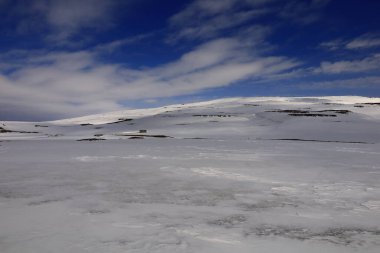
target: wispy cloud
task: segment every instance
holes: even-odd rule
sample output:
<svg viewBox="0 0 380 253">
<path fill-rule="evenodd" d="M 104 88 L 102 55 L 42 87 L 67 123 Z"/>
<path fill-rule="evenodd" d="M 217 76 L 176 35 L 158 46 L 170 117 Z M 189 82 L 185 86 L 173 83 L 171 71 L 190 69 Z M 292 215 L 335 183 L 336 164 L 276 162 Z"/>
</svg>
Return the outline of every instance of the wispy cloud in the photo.
<svg viewBox="0 0 380 253">
<path fill-rule="evenodd" d="M 110 25 L 111 13 L 111 8 L 115 1 L 89 0 L 83 0 L 79 1 L 73 0 L 54 0 L 52 1 L 45 1 L 37 2 L 38 6 L 36 9 L 44 14 L 47 21 L 54 29 L 53 39 L 65 39 L 75 34 L 83 28 L 95 28 L 100 29 L 106 26 Z"/>
<path fill-rule="evenodd" d="M 346 61 L 341 61 L 331 62 L 325 61 L 320 64 L 320 67 L 314 70 L 315 73 L 333 74 L 348 73 L 355 73 L 359 72 L 360 73 L 367 72 L 375 70 L 380 70 L 380 54 L 376 54 L 369 57 L 363 58 L 365 59 Z"/>
<path fill-rule="evenodd" d="M 353 40 L 346 44 L 346 48 L 349 49 L 362 49 L 369 48 L 380 47 L 380 35 L 378 34 L 365 34 Z"/>
<path fill-rule="evenodd" d="M 226 86 L 248 78 L 264 79 L 291 69 L 298 65 L 297 61 L 285 57 L 267 56 L 261 56 L 250 53 L 250 48 L 236 38 L 226 38 L 211 41 L 198 46 L 175 61 L 152 68 L 144 69 L 128 69 L 115 64 L 101 64 L 97 59 L 97 54 L 92 51 L 40 53 L 34 54 L 32 59 L 25 55 L 27 64 L 20 66 L 15 63 L 16 69 L 8 76 L 0 76 L 0 89 L 5 92 L 0 93 L 0 100 L 7 103 L 7 108 L 12 107 L 16 108 L 25 107 L 50 116 L 54 113 L 55 117 L 63 117 L 110 111 L 122 108 L 121 102 L 126 99 L 133 100 L 176 96 L 196 93 L 205 89 Z"/>
<path fill-rule="evenodd" d="M 274 0 L 197 0 L 169 20 L 171 30 L 176 25 L 174 33 L 177 38 L 200 39 L 200 44 L 193 47 L 175 60 L 147 68 L 125 67 L 125 64 L 103 63 L 100 57 L 113 52 L 129 43 L 136 43 L 155 35 L 155 32 L 143 34 L 96 45 L 85 50 L 14 50 L 0 55 L 0 89 L 5 92 L 0 93 L 0 99 L 4 105 L 0 110 L 0 114 L 12 107 L 16 111 L 22 112 L 22 108 L 37 115 L 45 114 L 47 118 L 51 117 L 58 118 L 117 110 L 123 108 L 123 101 L 144 100 L 152 100 L 198 93 L 207 89 L 228 86 L 244 80 L 263 80 L 283 75 L 300 64 L 297 60 L 270 53 L 271 46 L 266 37 L 273 31 L 270 26 L 256 25 L 243 26 L 226 36 L 218 33 L 222 30 L 237 26 L 252 18 L 259 16 L 269 11 L 263 7 Z M 98 0 L 72 1 L 50 0 L 34 0 L 34 11 L 43 15 L 53 30 L 50 36 L 69 41 L 71 36 L 102 21 L 109 21 L 109 9 L 113 7 L 107 2 L 97 4 Z M 196 12 L 200 18 L 189 24 L 189 16 L 193 17 Z M 194 30 L 189 30 L 194 23 Z M 81 13 L 87 11 L 92 14 Z M 203 21 L 207 21 L 203 26 Z"/>
<path fill-rule="evenodd" d="M 282 18 L 288 19 L 297 23 L 305 25 L 312 23 L 318 20 L 321 16 L 321 9 L 325 7 L 331 0 L 311 0 L 309 1 L 288 1 L 279 13 Z"/>
<path fill-rule="evenodd" d="M 379 89 L 380 87 L 380 76 L 372 76 L 368 77 L 364 77 L 347 79 L 332 80 L 315 82 L 309 82 L 295 85 L 299 88 L 304 89 L 322 89 L 341 88 L 350 89 L 371 88 L 375 88 Z"/>
<path fill-rule="evenodd" d="M 123 39 L 120 39 L 96 45 L 94 48 L 95 51 L 99 51 L 112 52 L 124 46 L 137 43 L 150 38 L 154 36 L 157 32 L 148 32 L 150 33 L 146 33 L 128 37 Z"/>
<path fill-rule="evenodd" d="M 243 24 L 248 21 L 257 18 L 274 11 L 265 5 L 277 0 L 196 0 L 180 12 L 170 18 L 169 23 L 174 32 L 168 37 L 169 42 L 174 42 L 181 39 L 201 39 L 209 39 L 217 36 L 221 33 L 227 30 Z"/>
<path fill-rule="evenodd" d="M 78 36 L 82 36 L 81 40 L 84 40 L 83 31 L 90 29 L 93 31 L 103 30 L 111 26 L 114 16 L 115 7 L 125 3 L 118 0 L 111 0 L 107 1 L 99 0 L 82 0 L 78 1 L 74 0 L 23 0 L 3 1 L 3 5 L 7 6 L 7 11 L 3 13 L 5 20 L 12 20 L 15 24 L 15 32 L 23 34 L 33 34 L 37 33 L 46 39 L 57 44 L 73 43 L 78 41 Z"/>
<path fill-rule="evenodd" d="M 354 50 L 373 49 L 379 47 L 380 47 L 380 34 L 376 33 L 367 33 L 355 38 L 354 38 L 350 40 L 338 39 L 321 43 L 320 47 L 325 49 L 334 51 L 335 50 Z"/>
<path fill-rule="evenodd" d="M 317 21 L 321 16 L 321 11 L 331 0 L 288 1 L 272 0 L 196 0 L 190 4 L 183 10 L 170 18 L 169 24 L 173 32 L 167 40 L 172 43 L 183 39 L 192 40 L 203 40 L 217 37 L 220 33 L 232 32 L 248 23 L 252 24 L 252 20 L 258 20 L 261 18 L 270 16 L 273 21 L 277 19 L 288 20 L 299 24 L 306 25 Z"/>
<path fill-rule="evenodd" d="M 346 47 L 344 46 L 348 43 L 341 39 L 335 39 L 335 40 L 323 42 L 319 44 L 319 47 L 323 49 L 331 51 L 335 51 Z"/>
</svg>

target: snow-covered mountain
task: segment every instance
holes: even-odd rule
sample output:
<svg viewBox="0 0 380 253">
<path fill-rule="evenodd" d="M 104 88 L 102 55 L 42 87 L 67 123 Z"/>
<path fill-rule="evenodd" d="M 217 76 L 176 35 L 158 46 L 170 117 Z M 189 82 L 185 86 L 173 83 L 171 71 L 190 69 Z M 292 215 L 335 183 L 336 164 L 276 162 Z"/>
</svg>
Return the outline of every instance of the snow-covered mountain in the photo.
<svg viewBox="0 0 380 253">
<path fill-rule="evenodd" d="M 130 110 L 48 122 L 0 122 L 0 253 L 93 252 L 132 252 L 136 253 L 177 252 L 217 253 L 238 252 L 244 253 L 259 252 L 364 252 L 379 253 L 380 247 L 380 98 L 350 97 L 323 97 L 291 98 L 268 97 L 264 98 L 233 98 L 150 109 Z"/>
<path fill-rule="evenodd" d="M 296 98 L 266 97 L 264 98 L 242 98 L 222 99 L 197 103 L 167 106 L 158 108 L 130 110 L 48 122 L 1 122 L 2 132 L 0 139 L 21 139 L 25 138 L 38 139 L 50 138 L 65 139 L 91 138 L 102 137 L 98 139 L 123 139 L 131 137 L 151 138 L 155 136 L 179 138 L 201 138 L 224 139 L 228 138 L 243 139 L 295 139 L 352 142 L 379 142 L 380 98 L 350 97 L 318 97 Z M 145 129 L 144 133 L 138 132 Z"/>
</svg>

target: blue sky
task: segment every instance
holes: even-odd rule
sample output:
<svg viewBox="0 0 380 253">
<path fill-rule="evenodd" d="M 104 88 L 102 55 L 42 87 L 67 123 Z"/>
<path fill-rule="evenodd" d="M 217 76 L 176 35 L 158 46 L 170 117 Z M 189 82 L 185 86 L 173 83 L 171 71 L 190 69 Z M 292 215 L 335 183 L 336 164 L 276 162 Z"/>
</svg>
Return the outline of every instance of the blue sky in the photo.
<svg viewBox="0 0 380 253">
<path fill-rule="evenodd" d="M 126 108 L 140 108 L 234 96 L 301 96 L 346 95 L 380 96 L 380 14 L 380 1 L 368 0 L 288 0 L 196 0 L 190 1 L 166 0 L 0 0 L 0 120 L 47 120 L 120 110 Z"/>
</svg>

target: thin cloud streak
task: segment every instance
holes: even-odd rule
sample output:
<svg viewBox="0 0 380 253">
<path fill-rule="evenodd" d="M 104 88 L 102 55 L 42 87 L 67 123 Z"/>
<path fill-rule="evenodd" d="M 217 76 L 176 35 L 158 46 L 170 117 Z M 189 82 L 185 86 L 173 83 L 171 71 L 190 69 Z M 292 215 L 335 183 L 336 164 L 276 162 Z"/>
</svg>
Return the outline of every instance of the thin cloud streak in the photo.
<svg viewBox="0 0 380 253">
<path fill-rule="evenodd" d="M 297 87 L 301 89 L 309 90 L 324 89 L 341 88 L 350 89 L 371 88 L 375 88 L 380 89 L 380 76 L 372 76 L 368 77 L 364 77 L 347 79 L 334 80 L 328 81 L 313 82 L 303 83 L 295 85 Z"/>
<path fill-rule="evenodd" d="M 274 9 L 266 7 L 267 4 L 278 0 L 197 0 L 192 3 L 182 11 L 176 14 L 169 19 L 169 25 L 175 31 L 168 37 L 168 42 L 174 43 L 182 39 L 193 40 L 203 40 L 216 37 L 224 31 L 238 26 L 250 20 L 258 18 L 275 11 Z"/>
<path fill-rule="evenodd" d="M 320 47 L 331 51 L 340 50 L 358 50 L 373 49 L 377 47 L 380 47 L 380 35 L 378 34 L 372 33 L 368 33 L 352 39 L 351 40 L 337 39 L 330 41 L 324 42 L 320 44 Z"/>
<path fill-rule="evenodd" d="M 367 34 L 355 39 L 347 44 L 346 47 L 348 49 L 361 49 L 379 47 L 380 45 L 380 35 L 368 34 Z"/>
<path fill-rule="evenodd" d="M 71 45 L 78 44 L 89 39 L 84 36 L 91 30 L 93 32 L 101 31 L 112 26 L 114 18 L 116 7 L 125 6 L 131 1 L 110 0 L 106 1 L 100 0 L 28 0 L 14 0 L 12 1 L 4 1 L 3 5 L 7 7 L 9 11 L 2 13 L 5 15 L 4 20 L 8 19 L 15 20 L 15 30 L 8 32 L 23 34 L 30 34 L 34 35 L 38 33 L 42 35 L 46 41 L 59 45 Z"/>
<path fill-rule="evenodd" d="M 279 14 L 281 18 L 288 19 L 299 24 L 303 25 L 307 25 L 317 21 L 321 16 L 320 10 L 329 4 L 330 0 L 312 0 L 308 1 L 288 1 L 282 9 Z"/>
<path fill-rule="evenodd" d="M 380 70 L 380 54 L 375 54 L 375 55 L 359 60 L 345 61 L 329 62 L 325 61 L 321 63 L 320 67 L 314 70 L 315 73 L 333 74 L 348 73 L 362 73 L 376 70 Z"/>
<path fill-rule="evenodd" d="M 224 39 L 218 39 L 204 44 L 185 54 L 178 60 L 167 64 L 142 70 L 125 68 L 115 64 L 99 64 L 96 53 L 89 51 L 83 51 L 72 53 L 65 52 L 34 55 L 34 59 L 26 66 L 20 67 L 8 76 L 1 76 L 0 83 L 0 89 L 3 91 L 0 96 L 1 101 L 7 101 L 9 107 L 16 107 L 33 105 L 36 111 L 55 111 L 56 115 L 72 116 L 117 110 L 122 108 L 121 102 L 127 99 L 132 100 L 157 98 L 193 94 L 206 89 L 227 86 L 253 77 L 263 79 L 296 67 L 299 63 L 294 60 L 283 57 L 264 56 L 252 55 L 249 47 L 244 47 L 238 38 L 228 38 Z M 24 100 L 20 105 L 19 100 Z"/>
</svg>

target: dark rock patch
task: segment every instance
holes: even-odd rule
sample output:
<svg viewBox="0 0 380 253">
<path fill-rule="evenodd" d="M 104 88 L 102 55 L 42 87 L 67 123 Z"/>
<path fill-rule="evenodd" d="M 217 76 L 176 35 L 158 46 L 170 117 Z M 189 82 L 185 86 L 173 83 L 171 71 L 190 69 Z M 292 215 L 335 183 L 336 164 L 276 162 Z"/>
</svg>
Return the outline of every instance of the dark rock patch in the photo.
<svg viewBox="0 0 380 253">
<path fill-rule="evenodd" d="M 197 137 L 190 137 L 186 138 L 183 139 L 189 139 L 200 140 L 207 139 L 209 138 Z"/>
<path fill-rule="evenodd" d="M 40 132 L 28 131 L 17 131 L 13 130 L 5 129 L 1 127 L 0 128 L 0 133 L 29 133 L 27 134 L 32 133 L 38 133 Z"/>
<path fill-rule="evenodd" d="M 291 141 L 296 141 L 313 142 L 318 142 L 335 143 L 344 143 L 361 144 L 374 144 L 372 143 L 365 142 L 353 141 L 342 141 L 324 140 L 320 140 L 306 139 L 288 138 L 282 138 L 278 139 L 268 139 L 270 140 L 274 140 Z"/>
<path fill-rule="evenodd" d="M 290 113 L 287 115 L 291 116 L 302 117 L 300 116 L 307 117 L 337 117 L 337 115 L 331 114 L 326 114 L 310 113 Z"/>
<path fill-rule="evenodd" d="M 0 128 L 0 133 L 5 133 L 14 132 L 11 130 L 5 129 L 1 127 Z"/>
<path fill-rule="evenodd" d="M 326 102 L 321 104 L 328 105 L 342 105 L 338 103 L 332 103 Z"/>
<path fill-rule="evenodd" d="M 234 115 L 226 114 L 216 114 L 212 115 L 202 114 L 196 114 L 191 116 L 196 117 L 231 117 Z"/>
<path fill-rule="evenodd" d="M 79 141 L 96 141 L 105 140 L 107 139 L 99 138 L 87 138 L 83 139 L 76 140 Z"/>
<path fill-rule="evenodd" d="M 329 112 L 341 114 L 347 114 L 352 112 L 353 111 L 345 110 L 336 110 L 332 109 L 330 110 L 326 110 L 316 111 L 314 112 L 318 112 L 322 113 L 325 112 Z"/>
<path fill-rule="evenodd" d="M 328 110 L 313 111 L 305 110 L 278 110 L 266 111 L 269 112 L 286 113 L 290 116 L 294 116 L 317 117 L 337 117 L 337 115 L 334 115 L 337 114 L 347 114 L 351 112 L 352 111 L 346 110 L 336 110 L 330 109 Z M 326 113 L 336 113 L 334 114 L 332 114 L 324 114 Z"/>
<path fill-rule="evenodd" d="M 117 134 L 117 136 L 135 137 L 145 137 L 160 138 L 174 138 L 174 137 L 163 135 L 155 135 L 139 134 Z"/>
<path fill-rule="evenodd" d="M 294 114 L 303 113 L 310 113 L 310 111 L 300 110 L 271 110 L 273 111 L 266 111 L 269 112 L 286 113 L 290 113 Z"/>
<path fill-rule="evenodd" d="M 108 124 L 115 124 L 125 122 L 131 121 L 134 119 L 126 118 L 120 118 L 116 121 L 114 122 L 105 123 Z"/>
<path fill-rule="evenodd" d="M 361 108 L 359 107 L 372 106 L 380 106 L 380 103 L 375 102 L 371 103 L 373 102 L 369 102 L 367 103 L 358 103 L 354 105 L 354 107 L 358 107 Z"/>
<path fill-rule="evenodd" d="M 49 134 L 46 136 L 51 137 L 60 137 L 65 135 L 62 134 Z"/>
</svg>

